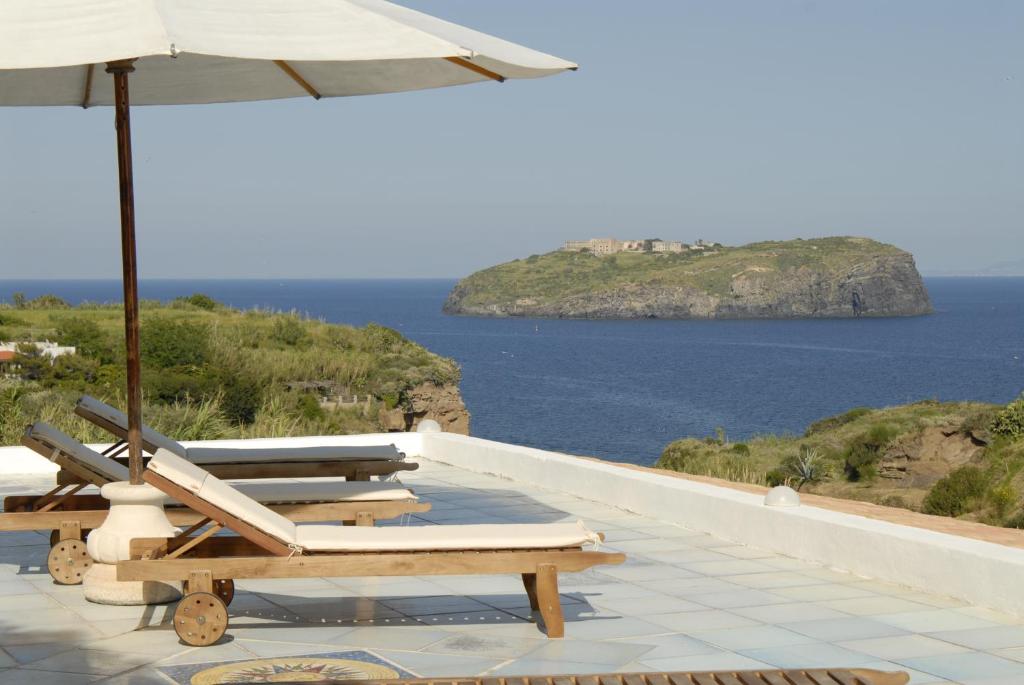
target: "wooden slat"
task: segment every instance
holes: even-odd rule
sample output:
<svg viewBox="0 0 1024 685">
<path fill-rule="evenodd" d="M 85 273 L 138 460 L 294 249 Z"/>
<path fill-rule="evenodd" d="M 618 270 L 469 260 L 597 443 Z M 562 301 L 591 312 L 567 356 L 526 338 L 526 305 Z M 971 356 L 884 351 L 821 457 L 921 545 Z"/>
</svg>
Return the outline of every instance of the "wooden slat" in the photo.
<svg viewBox="0 0 1024 685">
<path fill-rule="evenodd" d="M 285 60 L 274 60 L 274 63 L 285 73 L 309 94 L 317 100 L 321 99 L 322 95 L 290 65 Z"/>
<path fill-rule="evenodd" d="M 731 673 L 724 673 L 716 675 L 717 682 L 721 685 L 744 685 L 740 679 L 735 675 Z"/>
<path fill-rule="evenodd" d="M 555 564 L 560 572 L 578 572 L 597 565 L 621 563 L 625 558 L 622 554 L 590 551 L 524 551 L 483 554 L 471 552 L 421 552 L 369 554 L 363 553 L 300 555 L 289 557 L 287 547 L 281 556 L 272 555 L 218 558 L 191 558 L 153 561 L 137 560 L 122 561 L 117 564 L 118 580 L 182 580 L 197 567 L 208 568 L 219 578 L 347 577 L 353 576 L 484 575 L 503 573 L 521 573 L 544 564 Z M 207 541 L 214 551 L 219 540 L 231 538 L 214 538 Z"/>
<path fill-rule="evenodd" d="M 765 681 L 761 677 L 757 672 L 740 672 L 735 675 L 743 685 L 763 685 Z"/>
<path fill-rule="evenodd" d="M 95 64 L 88 64 L 86 67 L 86 71 L 84 81 L 83 95 L 81 103 L 81 106 L 84 110 L 88 108 L 91 96 Z"/>
<path fill-rule="evenodd" d="M 814 685 L 814 683 L 803 671 L 795 670 L 786 672 L 786 677 L 792 685 Z"/>
<path fill-rule="evenodd" d="M 719 682 L 715 674 L 709 673 L 695 673 L 690 676 L 691 681 L 696 685 L 719 685 Z"/>
<path fill-rule="evenodd" d="M 769 685 L 791 685 L 789 679 L 780 671 L 776 671 L 774 672 L 767 672 L 759 676 L 760 680 L 752 681 L 756 683 L 763 682 Z"/>
<path fill-rule="evenodd" d="M 838 670 L 836 671 L 831 671 L 830 674 L 840 685 L 863 685 L 864 681 L 860 679 L 852 672 L 844 670 Z"/>
<path fill-rule="evenodd" d="M 506 79 L 501 75 L 476 64 L 471 61 L 461 57 L 446 57 L 445 59 L 452 63 L 498 82 L 503 83 Z"/>
</svg>

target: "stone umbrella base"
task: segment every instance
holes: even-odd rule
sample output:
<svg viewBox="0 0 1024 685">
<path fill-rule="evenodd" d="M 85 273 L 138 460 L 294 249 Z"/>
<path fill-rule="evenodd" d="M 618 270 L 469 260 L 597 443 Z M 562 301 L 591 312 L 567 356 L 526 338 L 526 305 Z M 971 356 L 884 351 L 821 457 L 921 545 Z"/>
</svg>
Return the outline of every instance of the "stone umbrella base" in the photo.
<svg viewBox="0 0 1024 685">
<path fill-rule="evenodd" d="M 126 482 L 117 482 L 102 486 L 101 495 L 111 502 L 110 510 L 103 524 L 90 533 L 87 540 L 87 550 L 94 563 L 82 578 L 85 598 L 89 601 L 102 604 L 125 605 L 159 604 L 175 601 L 181 597 L 181 582 L 149 581 L 118 581 L 116 577 L 116 562 L 130 558 L 129 549 L 131 540 L 135 538 L 150 538 L 173 537 L 179 531 L 167 520 L 164 510 L 165 495 L 148 484 L 132 485 Z"/>
</svg>

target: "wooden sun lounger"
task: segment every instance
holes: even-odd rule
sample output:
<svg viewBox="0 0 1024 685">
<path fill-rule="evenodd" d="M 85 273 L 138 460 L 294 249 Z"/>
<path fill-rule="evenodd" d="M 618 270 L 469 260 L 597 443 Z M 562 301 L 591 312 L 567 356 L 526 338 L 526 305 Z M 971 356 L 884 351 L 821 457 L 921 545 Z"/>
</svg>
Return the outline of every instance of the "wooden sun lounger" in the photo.
<svg viewBox="0 0 1024 685">
<path fill-rule="evenodd" d="M 419 678 L 401 679 L 335 680 L 325 681 L 335 685 L 904 685 L 909 682 L 909 675 L 901 671 L 895 672 L 855 668 L 851 669 L 806 669 L 746 671 L 688 672 L 619 673 L 590 675 L 574 675 L 495 677 Z"/>
<path fill-rule="evenodd" d="M 390 551 L 386 548 L 373 551 L 319 552 L 282 540 L 254 524 L 263 514 L 253 513 L 253 502 L 238 502 L 237 493 L 229 495 L 235 506 L 248 508 L 244 519 L 153 470 L 163 450 L 144 472 L 145 481 L 208 518 L 211 527 L 193 537 L 194 529 L 174 538 L 134 539 L 130 546 L 131 559 L 117 563 L 117 578 L 121 581 L 186 581 L 186 594 L 175 611 L 174 626 L 179 637 L 190 645 L 203 646 L 215 643 L 226 632 L 228 621 L 227 606 L 233 593 L 234 578 L 266 578 L 501 574 L 520 573 L 532 609 L 540 611 L 549 637 L 555 638 L 564 636 L 564 621 L 558 592 L 557 573 L 581 571 L 600 564 L 618 564 L 626 560 L 623 554 L 583 550 L 583 543 L 565 547 L 501 549 L 501 539 L 495 539 L 493 548 Z M 460 526 L 433 526 L 422 529 L 425 535 L 437 534 L 440 529 Z M 222 529 L 232 530 L 237 536 L 213 536 Z M 509 532 L 526 527 L 507 523 Z M 559 524 L 534 524 L 546 529 Z M 217 488 L 223 492 L 224 486 L 217 481 Z"/>
<path fill-rule="evenodd" d="M 0 531 L 50 530 L 51 551 L 48 555 L 48 569 L 55 581 L 61 584 L 78 584 L 91 562 L 85 548 L 85 538 L 90 531 L 103 523 L 109 510 L 109 501 L 98 494 L 81 494 L 80 490 L 91 484 L 98 487 L 120 479 L 114 470 L 99 471 L 67 451 L 67 446 L 53 442 L 29 428 L 23 436 L 22 443 L 39 454 L 57 463 L 73 483 L 61 483 L 46 493 L 4 497 L 3 510 L 0 514 Z M 403 515 L 430 511 L 430 503 L 416 501 L 410 490 L 410 499 L 390 499 L 346 501 L 340 497 L 336 500 L 293 501 L 268 504 L 269 508 L 294 521 L 334 521 L 363 526 L 371 526 L 378 520 L 397 518 Z M 177 527 L 192 527 L 205 521 L 205 517 L 182 504 L 170 503 L 165 510 L 170 523 Z M 345 483 L 338 482 L 339 490 L 346 487 Z M 93 460 L 93 467 L 103 460 Z"/>
<path fill-rule="evenodd" d="M 367 481 L 373 476 L 389 476 L 401 471 L 412 471 L 419 468 L 419 464 L 399 458 L 334 459 L 328 456 L 318 459 L 308 459 L 309 448 L 285 448 L 273 450 L 281 455 L 272 461 L 246 459 L 247 449 L 241 448 L 205 449 L 200 451 L 223 453 L 224 461 L 213 460 L 202 463 L 202 467 L 220 478 L 231 479 L 312 477 L 343 477 L 349 480 Z M 74 413 L 113 435 L 119 440 L 103 452 L 107 456 L 124 461 L 124 453 L 127 448 L 127 417 L 120 411 L 88 396 L 83 396 L 76 405 Z M 143 450 L 153 455 L 162 447 L 188 459 L 188 451 L 176 442 L 143 424 L 142 437 Z M 368 451 L 379 451 L 384 445 L 364 448 Z M 358 449 L 353 446 L 337 447 L 338 451 Z M 319 451 L 330 453 L 331 448 L 322 446 Z M 401 453 L 394 449 L 396 457 L 402 457 Z"/>
</svg>

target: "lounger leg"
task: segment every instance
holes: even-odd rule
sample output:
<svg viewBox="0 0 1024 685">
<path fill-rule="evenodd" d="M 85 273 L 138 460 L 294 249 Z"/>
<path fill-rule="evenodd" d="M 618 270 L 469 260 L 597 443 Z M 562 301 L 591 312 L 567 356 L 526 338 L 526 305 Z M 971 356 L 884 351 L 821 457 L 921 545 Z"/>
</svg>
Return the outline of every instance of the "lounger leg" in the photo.
<svg viewBox="0 0 1024 685">
<path fill-rule="evenodd" d="M 536 579 L 537 597 L 541 614 L 544 621 L 548 638 L 564 638 L 564 619 L 558 590 L 556 565 L 550 564 L 540 564 L 537 568 Z"/>
<path fill-rule="evenodd" d="M 537 594 L 537 577 L 536 573 L 522 573 L 522 578 L 526 592 L 528 596 L 531 610 L 536 611 L 540 609 Z"/>
<path fill-rule="evenodd" d="M 83 533 L 79 521 L 61 521 L 59 532 L 59 541 L 70 540 L 81 540 L 83 537 Z"/>
<path fill-rule="evenodd" d="M 355 522 L 356 526 L 368 526 L 372 527 L 374 524 L 374 517 L 372 512 L 357 512 Z"/>
<path fill-rule="evenodd" d="M 189 572 L 187 583 L 187 591 L 189 594 L 199 592 L 214 593 L 212 572 L 207 570 Z"/>
</svg>

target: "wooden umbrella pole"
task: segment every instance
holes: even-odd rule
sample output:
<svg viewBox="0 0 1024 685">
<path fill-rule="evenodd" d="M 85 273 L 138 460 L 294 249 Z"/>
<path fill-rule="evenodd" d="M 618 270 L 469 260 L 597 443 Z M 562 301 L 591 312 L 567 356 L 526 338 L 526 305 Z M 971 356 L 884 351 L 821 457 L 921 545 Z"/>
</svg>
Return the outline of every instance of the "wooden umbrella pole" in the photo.
<svg viewBox="0 0 1024 685">
<path fill-rule="evenodd" d="M 109 62 L 105 70 L 114 76 L 115 120 L 117 139 L 120 197 L 120 208 L 126 345 L 128 434 L 130 484 L 143 484 L 143 470 L 141 432 L 142 416 L 141 372 L 140 368 L 139 317 L 132 160 L 129 112 L 130 108 L 128 76 L 134 69 L 134 59 Z"/>
</svg>

